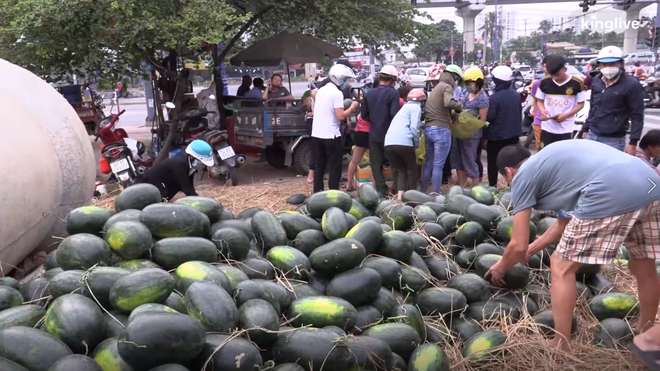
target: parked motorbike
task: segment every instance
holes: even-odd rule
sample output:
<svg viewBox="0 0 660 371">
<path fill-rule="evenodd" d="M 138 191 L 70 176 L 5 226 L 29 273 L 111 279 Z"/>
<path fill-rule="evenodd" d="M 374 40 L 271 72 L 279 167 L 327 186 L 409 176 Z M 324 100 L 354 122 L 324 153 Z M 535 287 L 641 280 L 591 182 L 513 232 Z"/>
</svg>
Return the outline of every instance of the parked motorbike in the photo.
<svg viewBox="0 0 660 371">
<path fill-rule="evenodd" d="M 583 107 L 576 115 L 575 122 L 574 139 L 579 138 L 581 132 L 582 126 L 585 122 L 588 117 L 590 109 L 590 104 L 591 90 L 586 92 L 586 99 Z"/>
<path fill-rule="evenodd" d="M 123 110 L 116 114 L 112 113 L 109 117 L 104 118 L 100 123 L 95 135 L 95 141 L 102 140 L 103 144 L 101 147 L 101 159 L 99 165 L 102 173 L 107 174 L 111 174 L 123 187 L 127 187 L 133 184 L 137 181 L 139 175 L 143 174 L 147 168 L 151 166 L 151 160 L 147 161 L 142 161 L 142 156 L 145 151 L 145 147 L 143 143 L 129 137 L 124 129 L 116 128 L 116 124 L 119 118 L 126 111 Z"/>
</svg>

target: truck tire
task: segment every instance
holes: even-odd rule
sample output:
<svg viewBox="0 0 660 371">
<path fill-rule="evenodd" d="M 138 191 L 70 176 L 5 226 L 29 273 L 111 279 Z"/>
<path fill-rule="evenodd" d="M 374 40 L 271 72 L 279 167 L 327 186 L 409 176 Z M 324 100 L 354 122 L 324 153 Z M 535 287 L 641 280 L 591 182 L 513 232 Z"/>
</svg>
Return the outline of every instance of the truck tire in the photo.
<svg viewBox="0 0 660 371">
<path fill-rule="evenodd" d="M 281 146 L 273 145 L 266 148 L 266 160 L 269 165 L 276 169 L 282 169 L 286 168 L 285 162 L 286 154 L 285 150 Z"/>
<path fill-rule="evenodd" d="M 311 141 L 309 138 L 300 142 L 294 151 L 293 156 L 293 166 L 297 173 L 304 176 L 308 175 L 309 171 L 309 165 L 311 161 L 312 157 L 312 150 Z"/>
</svg>

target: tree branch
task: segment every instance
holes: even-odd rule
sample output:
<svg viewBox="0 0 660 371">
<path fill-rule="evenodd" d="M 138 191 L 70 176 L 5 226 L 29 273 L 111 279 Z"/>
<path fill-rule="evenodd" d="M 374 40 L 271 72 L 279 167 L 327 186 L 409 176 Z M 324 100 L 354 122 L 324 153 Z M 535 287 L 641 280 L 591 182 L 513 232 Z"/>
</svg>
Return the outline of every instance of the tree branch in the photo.
<svg viewBox="0 0 660 371">
<path fill-rule="evenodd" d="M 257 20 L 261 18 L 266 13 L 273 9 L 273 6 L 268 6 L 259 12 L 253 15 L 252 18 L 245 23 L 226 45 L 223 46 L 223 50 L 216 57 L 214 54 L 214 65 L 216 61 L 222 61 L 241 36 L 251 27 L 255 24 Z M 219 63 L 216 64 L 219 65 Z"/>
</svg>

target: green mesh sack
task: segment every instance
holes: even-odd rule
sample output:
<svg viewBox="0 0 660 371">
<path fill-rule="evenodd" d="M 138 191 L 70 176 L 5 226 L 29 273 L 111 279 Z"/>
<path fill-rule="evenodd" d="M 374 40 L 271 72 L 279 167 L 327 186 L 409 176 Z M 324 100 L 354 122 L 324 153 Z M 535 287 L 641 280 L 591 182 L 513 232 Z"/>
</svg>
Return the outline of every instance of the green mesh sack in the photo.
<svg viewBox="0 0 660 371">
<path fill-rule="evenodd" d="M 470 139 L 476 131 L 489 124 L 487 122 L 483 122 L 476 117 L 469 113 L 464 111 L 459 114 L 457 120 L 452 124 L 450 128 L 452 136 L 453 136 L 459 139 Z"/>
</svg>

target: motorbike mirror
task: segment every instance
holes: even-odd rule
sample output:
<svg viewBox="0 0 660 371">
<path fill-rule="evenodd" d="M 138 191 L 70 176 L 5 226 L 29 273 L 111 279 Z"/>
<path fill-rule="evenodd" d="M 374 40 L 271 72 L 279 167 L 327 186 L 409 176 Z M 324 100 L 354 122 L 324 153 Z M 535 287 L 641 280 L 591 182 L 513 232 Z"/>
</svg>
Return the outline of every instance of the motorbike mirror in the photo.
<svg viewBox="0 0 660 371">
<path fill-rule="evenodd" d="M 175 104 L 171 102 L 166 102 L 165 105 L 167 108 L 172 109 L 176 108 Z"/>
<path fill-rule="evenodd" d="M 209 95 L 208 99 L 209 98 L 211 100 L 215 100 L 216 99 L 215 95 Z"/>
</svg>

